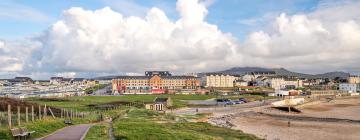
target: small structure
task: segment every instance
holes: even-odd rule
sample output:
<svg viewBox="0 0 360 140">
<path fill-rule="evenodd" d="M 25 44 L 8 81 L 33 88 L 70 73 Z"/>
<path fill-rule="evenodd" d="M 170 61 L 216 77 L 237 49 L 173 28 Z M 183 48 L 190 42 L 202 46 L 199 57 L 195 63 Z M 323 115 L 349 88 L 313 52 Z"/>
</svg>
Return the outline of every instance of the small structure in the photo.
<svg viewBox="0 0 360 140">
<path fill-rule="evenodd" d="M 145 108 L 150 110 L 161 111 L 165 111 L 167 108 L 172 106 L 172 101 L 170 97 L 164 98 L 160 98 L 158 97 L 154 99 L 154 103 L 148 104 L 145 105 Z"/>
</svg>

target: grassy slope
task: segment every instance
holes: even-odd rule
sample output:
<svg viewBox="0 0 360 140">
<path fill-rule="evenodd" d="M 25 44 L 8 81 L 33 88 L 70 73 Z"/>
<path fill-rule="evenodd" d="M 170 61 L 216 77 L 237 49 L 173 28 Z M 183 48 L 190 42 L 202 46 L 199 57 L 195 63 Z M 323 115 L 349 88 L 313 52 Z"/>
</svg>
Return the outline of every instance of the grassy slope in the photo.
<svg viewBox="0 0 360 140">
<path fill-rule="evenodd" d="M 132 102 L 136 101 L 145 102 L 151 102 L 157 97 L 169 97 L 173 98 L 174 103 L 175 108 L 187 106 L 185 105 L 187 104 L 179 100 L 203 100 L 213 98 L 215 98 L 215 96 L 203 95 L 126 95 L 124 96 L 87 96 L 75 97 L 65 98 L 68 100 L 60 101 L 49 101 L 37 99 L 27 99 L 31 102 L 42 104 L 46 104 L 49 106 L 65 108 L 69 108 L 76 109 L 80 111 L 89 111 L 89 108 L 86 106 L 92 104 L 96 104 L 107 103 L 117 101 L 128 101 Z"/>
<path fill-rule="evenodd" d="M 224 128 L 213 126 L 207 123 L 180 122 L 170 121 L 164 121 L 165 115 L 159 114 L 156 112 L 134 109 L 136 110 L 131 110 L 128 114 L 128 118 L 119 119 L 114 122 L 114 134 L 117 139 L 130 139 L 128 140 L 137 139 L 162 140 L 163 139 L 175 140 L 182 139 L 216 139 L 220 140 L 224 139 L 228 140 L 235 139 L 250 139 L 248 140 L 259 139 L 252 135 L 243 133 L 241 131 Z M 160 120 L 163 123 L 159 123 Z"/>
<path fill-rule="evenodd" d="M 54 132 L 57 130 L 58 130 L 67 126 L 68 125 L 64 124 L 64 119 L 57 118 L 55 119 L 51 118 L 47 118 L 49 119 L 37 120 L 36 121 L 23 124 L 23 126 L 27 128 L 30 131 L 36 131 L 32 136 L 33 138 L 37 138 L 45 136 Z M 0 128 L 0 140 L 4 139 L 9 140 L 7 139 L 12 139 L 11 133 L 9 129 L 5 127 L 1 127 L 3 128 Z M 89 123 L 93 121 L 93 119 L 92 118 L 88 118 L 86 119 L 73 119 L 73 123 L 74 125 L 78 124 Z M 19 126 L 14 126 L 17 127 Z"/>
<path fill-rule="evenodd" d="M 85 138 L 85 140 L 97 140 L 101 139 L 104 140 L 108 140 L 110 139 L 108 133 L 109 125 L 107 124 L 97 124 L 93 126 L 89 129 L 89 130 Z"/>
<path fill-rule="evenodd" d="M 228 98 L 232 99 L 245 98 L 252 101 L 256 100 L 260 100 L 264 98 L 263 97 L 259 95 L 242 95 L 226 96 L 204 95 L 126 95 L 124 96 L 80 96 L 67 98 L 66 97 L 64 101 L 49 101 L 37 99 L 27 99 L 31 102 L 42 104 L 46 104 L 49 106 L 75 109 L 79 111 L 91 111 L 88 105 L 93 104 L 99 104 L 112 102 L 119 101 L 127 101 L 132 102 L 136 101 L 143 102 L 151 102 L 157 97 L 170 97 L 173 99 L 174 107 L 175 108 L 187 107 L 187 103 L 182 101 L 183 100 L 204 100 L 214 98 Z M 267 99 L 272 97 L 266 97 Z"/>
</svg>

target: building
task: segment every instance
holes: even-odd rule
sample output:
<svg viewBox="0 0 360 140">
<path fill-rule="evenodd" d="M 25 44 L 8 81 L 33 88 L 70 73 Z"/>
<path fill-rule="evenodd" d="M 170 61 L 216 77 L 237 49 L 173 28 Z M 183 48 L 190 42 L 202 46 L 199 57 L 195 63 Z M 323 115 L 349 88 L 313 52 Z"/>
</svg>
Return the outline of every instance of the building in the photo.
<svg viewBox="0 0 360 140">
<path fill-rule="evenodd" d="M 217 73 L 210 73 L 206 74 L 206 83 L 205 87 L 234 87 L 234 82 L 237 78 L 235 76 L 227 74 Z"/>
<path fill-rule="evenodd" d="M 339 84 L 339 90 L 341 91 L 345 91 L 351 93 L 355 93 L 360 92 L 360 84 L 343 83 Z"/>
<path fill-rule="evenodd" d="M 55 85 L 61 84 L 64 79 L 63 77 L 51 77 L 50 80 L 50 84 Z"/>
<path fill-rule="evenodd" d="M 270 77 L 263 76 L 259 76 L 255 79 L 256 85 L 257 86 L 259 86 L 270 87 L 276 90 L 285 89 L 295 89 L 301 87 L 303 87 L 303 80 L 298 79 L 296 78 L 292 78 L 277 76 L 268 76 Z"/>
<path fill-rule="evenodd" d="M 356 76 L 352 75 L 353 76 L 349 76 L 348 79 L 348 83 L 353 84 L 360 84 L 360 76 Z"/>
<path fill-rule="evenodd" d="M 161 71 L 152 71 L 154 72 L 147 71 L 146 73 L 145 71 L 145 76 L 121 76 L 117 77 L 112 80 L 112 85 L 113 93 L 126 94 L 156 94 L 173 93 L 179 90 L 186 89 L 192 89 L 194 90 L 199 88 L 200 86 L 200 82 L 197 77 L 191 76 L 172 76 L 169 72 Z"/>
<path fill-rule="evenodd" d="M 161 111 L 166 111 L 166 109 L 172 106 L 172 101 L 170 97 L 166 98 L 160 98 L 158 97 L 154 99 L 154 103 L 148 104 L 145 105 L 145 108 L 150 110 Z"/>
<path fill-rule="evenodd" d="M 248 86 L 249 84 L 249 82 L 242 80 L 235 80 L 234 82 L 234 86 L 238 87 L 243 86 Z"/>
</svg>

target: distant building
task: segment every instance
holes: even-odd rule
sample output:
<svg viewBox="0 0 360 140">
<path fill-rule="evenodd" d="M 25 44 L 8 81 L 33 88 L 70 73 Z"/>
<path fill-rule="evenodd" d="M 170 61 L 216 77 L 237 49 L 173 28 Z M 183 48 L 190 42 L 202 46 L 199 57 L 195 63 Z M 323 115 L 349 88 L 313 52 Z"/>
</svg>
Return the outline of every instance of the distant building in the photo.
<svg viewBox="0 0 360 140">
<path fill-rule="evenodd" d="M 63 77 L 51 77 L 50 80 L 50 84 L 55 85 L 61 84 L 64 79 Z"/>
<path fill-rule="evenodd" d="M 339 85 L 339 89 L 340 91 L 344 91 L 352 93 L 355 93 L 360 92 L 360 84 L 343 83 L 340 83 Z"/>
<path fill-rule="evenodd" d="M 234 86 L 238 86 L 236 87 L 243 86 L 248 86 L 249 84 L 249 82 L 242 80 L 235 80 L 234 82 Z"/>
<path fill-rule="evenodd" d="M 151 77 L 156 75 L 161 77 L 166 76 L 172 76 L 172 74 L 170 72 L 166 71 L 146 71 L 145 74 L 145 76 Z"/>
<path fill-rule="evenodd" d="M 256 85 L 259 86 L 265 86 L 270 87 L 276 90 L 285 89 L 295 89 L 299 87 L 303 87 L 303 80 L 302 80 L 295 78 L 290 78 L 278 76 L 268 76 L 270 77 L 259 76 L 256 80 Z"/>
<path fill-rule="evenodd" d="M 349 76 L 348 79 L 348 83 L 353 84 L 360 84 L 360 76 L 356 76 L 352 75 L 353 76 Z"/>
<path fill-rule="evenodd" d="M 151 93 L 155 94 L 172 93 L 176 91 L 177 90 L 188 89 L 192 89 L 194 90 L 199 88 L 200 87 L 200 83 L 199 79 L 193 76 L 172 76 L 169 72 L 165 71 L 147 71 L 146 73 L 145 71 L 145 76 L 121 76 L 117 77 L 112 80 L 112 88 L 114 93 L 127 94 L 151 94 Z"/>
<path fill-rule="evenodd" d="M 236 77 L 232 75 L 219 73 L 209 73 L 207 74 L 206 75 L 206 87 L 234 87 L 234 82 L 236 79 Z"/>
<path fill-rule="evenodd" d="M 153 103 L 149 104 L 146 104 L 145 107 L 146 109 L 158 111 L 166 111 L 166 109 L 172 106 L 172 101 L 170 97 L 166 98 L 162 98 L 156 97 L 158 98 L 155 98 Z"/>
</svg>

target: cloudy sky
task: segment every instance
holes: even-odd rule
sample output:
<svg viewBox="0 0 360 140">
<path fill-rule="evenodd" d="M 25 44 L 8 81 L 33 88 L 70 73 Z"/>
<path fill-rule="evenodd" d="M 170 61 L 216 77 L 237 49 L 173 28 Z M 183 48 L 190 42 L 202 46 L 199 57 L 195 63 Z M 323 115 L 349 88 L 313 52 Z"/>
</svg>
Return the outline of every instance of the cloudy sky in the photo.
<svg viewBox="0 0 360 140">
<path fill-rule="evenodd" d="M 274 68 L 283 67 L 297 72 L 318 73 L 333 71 L 343 71 L 355 74 L 360 74 L 360 1 L 356 0 L 191 0 L 88 0 L 51 0 L 47 1 L 33 0 L 1 0 L 0 5 L 0 78 L 11 78 L 15 76 L 29 76 L 36 79 L 45 79 L 51 76 L 80 77 L 87 77 L 108 75 L 142 73 L 146 70 L 167 70 L 177 73 L 212 71 L 221 70 L 236 66 L 254 66 Z"/>
</svg>

